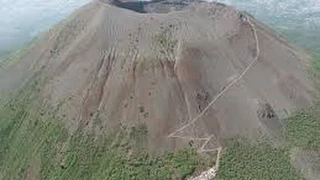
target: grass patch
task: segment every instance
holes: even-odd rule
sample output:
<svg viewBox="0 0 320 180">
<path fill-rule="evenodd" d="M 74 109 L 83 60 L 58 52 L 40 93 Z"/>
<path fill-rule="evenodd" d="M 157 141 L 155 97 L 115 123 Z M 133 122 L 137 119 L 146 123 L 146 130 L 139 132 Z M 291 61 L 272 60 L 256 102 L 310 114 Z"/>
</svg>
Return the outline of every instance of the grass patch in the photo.
<svg viewBox="0 0 320 180">
<path fill-rule="evenodd" d="M 320 54 L 318 53 L 310 53 L 311 58 L 311 62 L 312 66 L 311 70 L 314 80 L 319 80 L 320 78 Z"/>
<path fill-rule="evenodd" d="M 291 145 L 296 147 L 311 148 L 320 148 L 320 116 L 318 115 L 317 108 L 312 108 L 314 109 L 304 110 L 296 113 L 286 120 L 286 130 L 285 134 L 287 139 L 291 144 Z M 317 107 L 319 106 L 318 104 Z"/>
<path fill-rule="evenodd" d="M 318 76 L 319 78 L 320 76 L 320 54 L 318 53 L 311 53 L 312 61 L 312 63 L 314 71 Z"/>
<path fill-rule="evenodd" d="M 37 172 L 33 175 L 42 180 L 101 180 L 105 179 L 118 180 L 135 179 L 139 180 L 174 179 L 181 179 L 194 172 L 197 167 L 202 166 L 205 161 L 194 149 L 185 149 L 175 152 L 168 152 L 158 157 L 151 157 L 139 147 L 137 147 L 139 143 L 144 142 L 148 134 L 147 127 L 143 124 L 130 127 L 122 127 L 116 132 L 97 136 L 93 133 L 85 132 L 80 128 L 71 135 L 63 124 L 61 119 L 55 115 L 53 108 L 38 101 L 37 90 L 41 83 L 41 79 L 36 79 L 29 83 L 8 103 L 0 107 L 0 179 L 13 180 L 26 179 L 31 168 Z"/>
<path fill-rule="evenodd" d="M 230 141 L 223 153 L 220 162 L 220 167 L 218 173 L 218 179 L 221 180 L 287 180 L 299 180 L 304 179 L 300 177 L 300 176 L 290 164 L 289 152 L 287 150 L 275 148 L 268 144 L 263 142 L 255 144 L 254 143 L 250 143 L 244 140 L 234 140 Z"/>
<path fill-rule="evenodd" d="M 301 110 L 295 113 L 286 119 L 285 135 L 287 140 L 289 141 L 291 146 L 293 147 L 312 148 L 310 149 L 320 148 L 320 118 L 319 113 L 320 113 L 319 109 L 320 105 L 318 97 L 316 97 L 316 104 L 311 108 L 305 110 Z M 320 81 L 319 83 L 320 75 L 320 53 L 311 53 L 312 61 L 311 59 L 312 66 L 311 70 L 312 74 L 312 79 L 314 80 L 316 88 L 320 89 Z"/>
</svg>

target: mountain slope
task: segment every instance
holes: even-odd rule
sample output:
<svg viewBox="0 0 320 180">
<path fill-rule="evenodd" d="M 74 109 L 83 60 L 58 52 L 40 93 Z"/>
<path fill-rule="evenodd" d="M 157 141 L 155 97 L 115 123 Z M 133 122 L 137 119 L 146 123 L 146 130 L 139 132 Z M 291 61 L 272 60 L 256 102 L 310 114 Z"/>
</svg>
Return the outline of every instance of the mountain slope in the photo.
<svg viewBox="0 0 320 180">
<path fill-rule="evenodd" d="M 80 153 L 89 153 L 90 163 L 98 161 L 94 154 L 108 149 L 110 144 L 125 149 L 122 156 L 129 156 L 138 150 L 130 145 L 138 138 L 139 150 L 143 149 L 153 155 L 160 155 L 169 150 L 176 150 L 191 146 L 201 152 L 214 152 L 222 146 L 227 139 L 240 136 L 247 137 L 257 137 L 261 132 L 280 145 L 284 142 L 281 136 L 283 128 L 282 119 L 288 117 L 292 111 L 312 105 L 312 84 L 307 75 L 308 56 L 291 45 L 252 17 L 233 8 L 219 3 L 190 3 L 180 11 L 173 11 L 165 14 L 149 13 L 143 14 L 121 8 L 104 1 L 95 1 L 75 12 L 68 20 L 48 32 L 39 40 L 29 47 L 19 63 L 2 72 L 0 77 L 1 93 L 9 91 L 23 80 L 28 79 L 24 89 L 18 92 L 23 97 L 5 101 L 4 107 L 15 115 L 2 116 L 2 133 L 6 144 L 2 153 L 1 161 L 13 163 L 14 170 L 7 167 L 2 172 L 6 178 L 15 173 L 15 169 L 20 169 L 22 174 L 26 172 L 26 168 L 15 161 L 15 154 L 7 155 L 21 143 L 24 144 L 22 154 L 16 154 L 28 165 L 30 155 L 34 159 L 45 158 L 44 169 L 39 171 L 41 178 L 55 177 L 56 173 L 65 179 L 72 177 L 81 177 L 77 169 L 81 169 L 79 163 L 86 163 L 86 157 Z M 196 163 L 196 156 L 187 167 L 171 165 L 179 170 L 171 171 L 177 176 L 193 170 Z M 35 147 L 23 142 L 22 137 L 26 137 L 26 142 L 41 142 Z M 95 143 L 109 142 L 101 151 Z M 103 167 L 110 167 L 105 164 L 100 166 L 98 177 L 104 173 Z M 101 139 L 107 134 L 113 136 L 112 141 Z M 52 165 L 60 166 L 59 170 L 50 171 Z M 49 159 L 46 154 L 52 148 L 52 153 Z M 39 127 L 39 131 L 32 131 L 33 126 Z M 76 154 L 59 155 L 70 151 Z M 128 130 L 128 134 L 121 134 L 123 129 Z M 90 170 L 88 177 L 95 177 Z M 28 136 L 26 132 L 30 132 L 33 136 Z M 39 169 L 36 164 L 32 169 Z M 65 170 L 69 165 L 71 170 Z M 9 121 L 10 117 L 16 120 Z M 18 114 L 13 113 L 18 109 Z"/>
<path fill-rule="evenodd" d="M 187 130 L 179 135 L 201 138 L 206 138 L 213 134 L 219 139 L 255 132 L 258 128 L 264 127 L 264 119 L 257 114 L 257 110 L 270 106 L 276 117 L 271 124 L 276 127 L 281 126 L 277 119 L 286 117 L 290 111 L 310 105 L 312 101 L 309 91 L 310 83 L 305 72 L 306 56 L 298 52 L 247 16 L 227 6 L 202 4 L 191 6 L 185 10 L 166 14 L 141 14 L 112 6 L 101 2 L 95 2 L 82 9 L 60 28 L 53 30 L 27 53 L 25 62 L 31 57 L 33 61 L 29 69 L 36 70 L 43 68 L 48 78 L 40 93 L 42 97 L 56 106 L 62 101 L 71 105 L 59 112 L 67 119 L 66 123 L 72 132 L 83 121 L 89 128 L 93 128 L 93 120 L 97 115 L 101 120 L 100 129 L 113 128 L 123 124 L 146 123 L 150 133 L 148 149 L 155 153 L 165 147 L 179 147 L 184 140 L 177 138 L 167 138 L 168 135 L 198 116 L 202 114 L 193 130 Z M 214 103 L 210 104 L 215 99 Z"/>
</svg>

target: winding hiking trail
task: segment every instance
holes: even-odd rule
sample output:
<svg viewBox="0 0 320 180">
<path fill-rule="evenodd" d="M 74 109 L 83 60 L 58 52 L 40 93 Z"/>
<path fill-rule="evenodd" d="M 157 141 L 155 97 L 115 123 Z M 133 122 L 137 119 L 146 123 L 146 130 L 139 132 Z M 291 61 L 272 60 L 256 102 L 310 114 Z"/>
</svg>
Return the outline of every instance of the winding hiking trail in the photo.
<svg viewBox="0 0 320 180">
<path fill-rule="evenodd" d="M 217 158 L 216 163 L 213 167 L 208 170 L 201 173 L 201 175 L 194 177 L 189 178 L 189 180 L 209 180 L 215 177 L 217 173 L 219 166 L 220 155 L 222 150 L 221 146 L 217 148 L 213 149 L 205 149 L 205 147 L 212 138 L 215 138 L 214 134 L 211 135 L 205 138 L 201 138 L 182 136 L 180 136 L 174 135 L 183 130 L 187 127 L 194 124 L 194 123 L 198 121 L 209 108 L 214 105 L 215 102 L 220 98 L 234 85 L 246 75 L 246 74 L 253 66 L 257 61 L 260 55 L 260 49 L 259 42 L 256 29 L 254 25 L 250 20 L 250 19 L 246 14 L 245 17 L 245 21 L 249 24 L 252 29 L 254 38 L 256 43 L 256 56 L 244 71 L 235 79 L 228 84 L 223 90 L 218 93 L 212 101 L 208 104 L 204 110 L 188 123 L 175 131 L 167 136 L 169 137 L 167 138 L 176 138 L 192 140 L 199 141 L 205 141 L 204 143 L 198 150 L 199 153 L 208 152 L 212 152 L 217 151 Z"/>
</svg>

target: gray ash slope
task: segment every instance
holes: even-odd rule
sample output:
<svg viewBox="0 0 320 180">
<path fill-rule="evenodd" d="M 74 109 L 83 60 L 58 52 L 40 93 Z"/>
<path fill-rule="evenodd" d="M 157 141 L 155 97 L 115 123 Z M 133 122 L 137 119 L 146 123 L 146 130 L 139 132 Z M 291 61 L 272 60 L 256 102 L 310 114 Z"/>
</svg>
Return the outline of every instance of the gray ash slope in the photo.
<svg viewBox="0 0 320 180">
<path fill-rule="evenodd" d="M 146 124 L 149 133 L 146 148 L 149 152 L 157 154 L 169 149 L 176 149 L 187 146 L 190 140 L 196 141 L 195 145 L 201 149 L 203 138 L 210 139 L 205 148 L 217 148 L 225 139 L 240 136 L 254 136 L 261 131 L 274 138 L 281 134 L 282 128 L 281 119 L 286 118 L 292 111 L 312 105 L 312 93 L 314 89 L 307 73 L 308 63 L 308 56 L 303 52 L 290 45 L 273 31 L 257 21 L 252 17 L 233 8 L 219 3 L 195 2 L 179 2 L 176 9 L 160 8 L 163 1 L 147 3 L 142 8 L 146 13 L 142 13 L 118 7 L 130 2 L 119 2 L 94 1 L 75 12 L 69 19 L 43 35 L 41 39 L 33 44 L 17 65 L 9 68 L 9 72 L 2 72 L 0 80 L 1 87 L 9 87 L 8 83 L 14 75 L 16 82 L 41 69 L 48 77 L 39 94 L 42 99 L 57 107 L 60 102 L 67 102 L 69 108 L 62 108 L 57 113 L 64 116 L 66 125 L 72 133 L 81 124 L 85 124 L 87 129 L 92 128 L 101 133 L 118 127 L 122 124 L 129 125 L 140 123 Z M 100 124 L 93 123 L 96 117 L 102 120 Z"/>
</svg>

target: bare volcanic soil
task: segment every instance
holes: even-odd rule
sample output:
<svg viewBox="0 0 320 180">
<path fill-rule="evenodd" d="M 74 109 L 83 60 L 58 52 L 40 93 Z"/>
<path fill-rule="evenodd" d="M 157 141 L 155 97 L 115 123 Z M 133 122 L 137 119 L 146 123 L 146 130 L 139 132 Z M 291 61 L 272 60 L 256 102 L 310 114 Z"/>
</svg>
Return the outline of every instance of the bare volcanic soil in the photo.
<svg viewBox="0 0 320 180">
<path fill-rule="evenodd" d="M 283 128 L 282 119 L 287 117 L 292 111 L 312 104 L 312 86 L 307 74 L 308 59 L 307 55 L 288 44 L 285 40 L 250 16 L 231 7 L 216 3 L 190 3 L 179 10 L 166 13 L 140 13 L 101 1 L 95 1 L 78 10 L 68 19 L 46 33 L 27 50 L 20 63 L 8 69 L 10 73 L 2 72 L 0 79 L 1 91 L 10 90 L 8 80 L 19 82 L 30 75 L 39 71 L 47 77 L 38 95 L 43 101 L 50 102 L 53 107 L 59 107 L 57 113 L 64 119 L 64 123 L 71 133 L 81 125 L 86 129 L 93 129 L 98 134 L 116 129 L 123 125 L 145 124 L 148 131 L 148 139 L 145 147 L 150 153 L 157 154 L 166 150 L 192 146 L 203 152 L 218 148 L 225 139 L 238 136 L 254 136 L 260 131 L 276 140 Z"/>
</svg>

